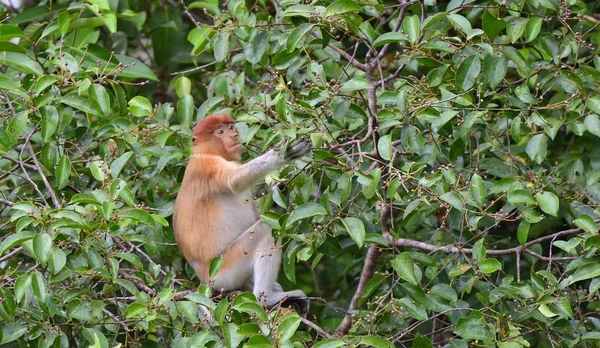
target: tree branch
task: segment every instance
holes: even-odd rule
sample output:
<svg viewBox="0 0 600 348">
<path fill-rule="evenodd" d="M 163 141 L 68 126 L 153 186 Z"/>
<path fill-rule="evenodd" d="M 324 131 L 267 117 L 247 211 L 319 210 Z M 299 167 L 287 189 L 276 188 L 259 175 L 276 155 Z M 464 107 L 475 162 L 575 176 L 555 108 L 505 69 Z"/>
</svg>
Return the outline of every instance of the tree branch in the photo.
<svg viewBox="0 0 600 348">
<path fill-rule="evenodd" d="M 301 322 L 315 330 L 317 333 L 326 338 L 332 338 L 332 335 L 314 323 L 305 318 L 304 319 L 301 315 L 299 318 L 300 318 Z"/>
<path fill-rule="evenodd" d="M 357 309 L 357 304 L 363 293 L 366 285 L 371 278 L 374 272 L 377 261 L 382 251 L 376 245 L 371 245 L 368 250 L 367 254 L 360 277 L 358 286 L 352 299 L 347 311 L 349 314 L 346 315 L 334 334 L 339 337 L 347 334 L 352 325 L 352 320 L 351 313 Z"/>
<path fill-rule="evenodd" d="M 48 181 L 40 165 L 36 155 L 30 142 L 27 142 L 26 145 L 33 161 L 36 169 L 39 174 L 51 197 L 53 203 L 56 209 L 59 209 L 61 206 L 59 201 L 52 187 Z"/>
</svg>

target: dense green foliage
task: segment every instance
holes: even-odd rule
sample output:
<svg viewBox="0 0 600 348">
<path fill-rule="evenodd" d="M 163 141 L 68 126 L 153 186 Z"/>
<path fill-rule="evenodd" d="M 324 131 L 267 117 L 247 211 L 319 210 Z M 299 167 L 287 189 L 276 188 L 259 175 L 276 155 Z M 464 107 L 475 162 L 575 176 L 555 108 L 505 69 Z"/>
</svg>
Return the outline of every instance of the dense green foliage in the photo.
<svg viewBox="0 0 600 348">
<path fill-rule="evenodd" d="M 600 17 L 597 3 L 572 0 L 406 1 L 359 0 L 195 1 L 89 0 L 58 0 L 0 13 L 0 207 L 0 342 L 24 346 L 243 346 L 449 346 L 546 347 L 597 346 L 600 340 L 600 238 L 597 226 L 600 202 Z M 315 148 L 311 156 L 270 176 L 258 196 L 262 219 L 283 240 L 284 258 L 280 280 L 285 289 L 301 289 L 313 298 L 308 323 L 287 309 L 262 310 L 250 292 L 216 299 L 199 282 L 176 248 L 170 224 L 173 205 L 188 157 L 191 124 L 214 112 L 227 112 L 236 117 L 248 160 L 283 140 L 309 137 Z M 198 305 L 208 308 L 215 318 L 210 324 L 200 320 Z"/>
</svg>

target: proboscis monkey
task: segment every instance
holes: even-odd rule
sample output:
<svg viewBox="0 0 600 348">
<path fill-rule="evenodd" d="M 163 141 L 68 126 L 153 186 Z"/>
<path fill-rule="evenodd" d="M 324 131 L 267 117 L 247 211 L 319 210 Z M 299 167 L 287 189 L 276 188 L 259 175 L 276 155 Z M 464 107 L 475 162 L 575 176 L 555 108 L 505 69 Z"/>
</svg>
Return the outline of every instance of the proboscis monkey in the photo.
<svg viewBox="0 0 600 348">
<path fill-rule="evenodd" d="M 284 292 L 280 285 L 276 282 L 281 262 L 281 253 L 279 245 L 272 236 L 271 229 L 260 220 L 249 189 L 253 185 L 263 180 L 268 173 L 308 153 L 311 148 L 310 143 L 302 140 L 291 145 L 283 156 L 279 151 L 272 150 L 244 164 L 240 164 L 242 147 L 233 118 L 223 113 L 206 117 L 194 127 L 192 142 L 193 154 L 188 162 L 181 187 L 176 200 L 173 217 L 175 237 L 184 256 L 194 269 L 200 280 L 216 291 L 227 291 L 250 288 L 263 306 L 269 307 L 288 299 L 298 304 L 301 314 L 305 315 L 308 308 L 308 301 L 305 294 L 299 290 Z M 209 267 L 212 260 L 221 255 L 225 258 L 217 276 L 209 280 Z"/>
</svg>

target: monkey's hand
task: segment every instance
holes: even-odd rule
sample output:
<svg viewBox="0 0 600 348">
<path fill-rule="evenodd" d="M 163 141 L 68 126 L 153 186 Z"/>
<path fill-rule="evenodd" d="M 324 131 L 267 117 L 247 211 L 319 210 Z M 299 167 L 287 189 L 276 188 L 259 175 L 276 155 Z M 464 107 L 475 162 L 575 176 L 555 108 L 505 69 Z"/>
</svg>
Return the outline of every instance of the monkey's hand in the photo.
<svg viewBox="0 0 600 348">
<path fill-rule="evenodd" d="M 288 146 L 285 151 L 284 158 L 285 161 L 293 161 L 307 154 L 312 148 L 311 143 L 305 139 L 301 139 L 293 143 Z"/>
</svg>

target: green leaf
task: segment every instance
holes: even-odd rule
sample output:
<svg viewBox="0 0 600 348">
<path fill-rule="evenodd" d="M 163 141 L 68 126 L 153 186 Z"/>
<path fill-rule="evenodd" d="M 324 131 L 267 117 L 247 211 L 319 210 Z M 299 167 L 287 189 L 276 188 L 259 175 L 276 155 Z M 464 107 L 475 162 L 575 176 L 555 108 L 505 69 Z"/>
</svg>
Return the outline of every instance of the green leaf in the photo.
<svg viewBox="0 0 600 348">
<path fill-rule="evenodd" d="M 384 33 L 376 38 L 373 43 L 373 47 L 376 48 L 382 46 L 386 44 L 404 41 L 407 41 L 408 39 L 405 35 L 399 32 L 386 32 L 388 33 Z"/>
<path fill-rule="evenodd" d="M 227 54 L 229 51 L 229 40 L 230 36 L 229 32 L 220 32 L 216 35 L 218 35 L 214 48 L 214 56 L 216 61 L 219 62 L 224 61 L 227 56 Z"/>
<path fill-rule="evenodd" d="M 8 124 L 7 133 L 10 144 L 16 144 L 24 129 L 27 124 L 28 120 L 28 111 L 22 111 L 13 116 L 12 116 Z"/>
<path fill-rule="evenodd" d="M 489 86 L 494 89 L 501 83 L 504 78 L 506 74 L 508 65 L 508 61 L 505 56 L 499 55 L 492 55 L 488 54 L 484 59 L 483 64 L 483 71 L 484 77 Z"/>
<path fill-rule="evenodd" d="M 548 137 L 544 134 L 535 134 L 529 141 L 526 147 L 526 151 L 531 160 L 539 164 L 543 162 L 546 158 L 547 154 L 548 141 Z"/>
<path fill-rule="evenodd" d="M 2 51 L 0 47 L 0 65 L 4 65 L 17 70 L 27 73 L 27 74 L 44 75 L 44 71 L 38 62 L 31 58 L 27 55 L 22 53 L 9 51 Z"/>
<path fill-rule="evenodd" d="M 586 100 L 586 107 L 598 114 L 600 114 L 600 96 L 596 95 L 595 95 Z"/>
<path fill-rule="evenodd" d="M 350 0 L 339 0 L 333 2 L 326 8 L 324 16 L 327 17 L 345 13 L 354 12 L 362 12 L 361 6 L 354 1 Z"/>
<path fill-rule="evenodd" d="M 144 304 L 137 302 L 133 302 L 125 309 L 124 314 L 126 318 L 142 317 L 142 313 L 143 314 L 147 312 L 147 308 Z"/>
<path fill-rule="evenodd" d="M 213 258 L 211 261 L 209 269 L 209 277 L 212 279 L 217 275 L 221 267 L 224 263 L 224 258 L 221 254 L 220 256 Z"/>
<path fill-rule="evenodd" d="M 68 31 L 71 20 L 69 13 L 65 11 L 64 11 L 59 14 L 58 19 L 58 23 L 60 31 L 61 37 L 65 37 L 64 36 L 67 32 Z"/>
<path fill-rule="evenodd" d="M 352 79 L 347 81 L 341 86 L 340 91 L 341 92 L 347 92 L 359 90 L 363 90 L 371 88 L 371 83 L 368 82 L 365 78 L 361 77 L 356 77 Z"/>
<path fill-rule="evenodd" d="M 179 123 L 183 126 L 189 126 L 193 119 L 194 110 L 194 103 L 193 98 L 190 94 L 186 94 L 179 99 L 177 104 L 177 108 Z"/>
<path fill-rule="evenodd" d="M 600 263 L 589 263 L 578 268 L 573 275 L 568 278 L 568 284 L 569 286 L 579 281 L 600 277 Z"/>
<path fill-rule="evenodd" d="M 598 231 L 598 227 L 596 223 L 592 217 L 586 214 L 581 214 L 577 219 L 572 222 L 577 226 L 581 228 L 588 233 L 592 235 L 595 235 Z"/>
<path fill-rule="evenodd" d="M 41 135 L 44 142 L 48 142 L 57 129 L 59 119 L 59 115 L 57 110 L 55 106 L 52 105 L 41 108 L 42 119 L 41 124 Z"/>
<path fill-rule="evenodd" d="M 587 131 L 598 137 L 600 137 L 600 118 L 598 115 L 594 114 L 590 114 L 588 115 L 587 115 L 584 121 Z"/>
<path fill-rule="evenodd" d="M 113 178 L 117 178 L 125 165 L 126 165 L 133 154 L 132 150 L 124 153 L 112 162 L 110 166 L 110 173 Z"/>
<path fill-rule="evenodd" d="M 427 311 L 422 305 L 415 303 L 411 298 L 405 297 L 398 301 L 400 305 L 404 308 L 411 317 L 417 320 L 424 321 L 428 319 Z"/>
<path fill-rule="evenodd" d="M 419 283 L 414 270 L 415 265 L 409 254 L 405 252 L 400 253 L 395 259 L 391 261 L 392 266 L 398 275 L 404 280 L 414 285 L 419 285 Z"/>
<path fill-rule="evenodd" d="M 543 193 L 536 193 L 536 200 L 543 211 L 548 214 L 554 216 L 558 216 L 559 200 L 557 196 L 553 193 L 548 191 L 544 191 Z"/>
<path fill-rule="evenodd" d="M 485 33 L 490 39 L 492 42 L 494 39 L 506 26 L 506 22 L 500 18 L 498 18 L 490 13 L 488 10 L 485 10 L 483 14 L 482 21 L 482 27 Z"/>
<path fill-rule="evenodd" d="M 530 17 L 526 25 L 525 34 L 526 32 L 526 37 L 525 42 L 530 42 L 534 40 L 538 35 L 540 31 L 543 20 L 543 18 L 539 17 Z"/>
<path fill-rule="evenodd" d="M 366 336 L 368 337 L 364 337 L 361 341 L 361 345 L 363 345 L 367 347 L 384 348 L 391 348 L 395 347 L 392 343 L 385 339 L 385 338 L 377 336 Z"/>
<path fill-rule="evenodd" d="M 278 327 L 279 341 L 281 343 L 285 342 L 291 339 L 293 335 L 296 331 L 300 325 L 301 321 L 299 317 L 296 313 L 292 313 L 285 316 L 281 321 Z"/>
<path fill-rule="evenodd" d="M 460 86 L 463 91 L 467 91 L 474 85 L 481 70 L 481 63 L 478 56 L 474 55 L 471 55 L 464 60 L 460 65 L 457 71 L 456 76 L 456 82 L 458 86 Z"/>
<path fill-rule="evenodd" d="M 46 281 L 43 276 L 39 271 L 36 271 L 31 274 L 32 281 L 31 281 L 33 292 L 40 302 L 45 302 L 45 301 L 47 294 L 46 285 Z"/>
<path fill-rule="evenodd" d="M 58 273 L 63 269 L 66 264 L 66 254 L 61 249 L 53 247 L 51 253 L 50 257 L 48 260 L 48 262 L 53 274 L 57 274 Z"/>
<path fill-rule="evenodd" d="M 509 60 L 513 61 L 517 67 L 519 69 L 525 74 L 529 74 L 529 67 L 525 59 L 518 50 L 513 47 L 509 46 L 504 46 L 502 50 L 502 54 L 506 56 Z"/>
<path fill-rule="evenodd" d="M 100 107 L 95 99 L 91 98 L 84 98 L 78 95 L 76 91 L 68 94 L 61 99 L 61 102 L 74 108 L 89 114 L 96 116 L 102 117 L 103 115 Z"/>
<path fill-rule="evenodd" d="M 18 304 L 21 300 L 25 294 L 27 290 L 31 287 L 31 274 L 29 273 L 25 273 L 17 278 L 15 282 L 14 291 L 15 300 Z"/>
<path fill-rule="evenodd" d="M 340 339 L 334 338 L 329 338 L 327 339 L 321 340 L 312 347 L 315 348 L 337 348 L 346 345 L 346 342 Z"/>
<path fill-rule="evenodd" d="M 403 30 L 407 34 L 409 41 L 413 44 L 417 42 L 420 36 L 420 20 L 417 14 L 412 16 L 405 17 L 402 23 Z"/>
<path fill-rule="evenodd" d="M 33 248 L 36 259 L 42 264 L 45 265 L 48 259 L 52 245 L 52 239 L 50 235 L 46 233 L 38 233 L 33 239 Z"/>
<path fill-rule="evenodd" d="M 153 111 L 152 105 L 148 99 L 142 96 L 137 96 L 132 98 L 129 102 L 129 110 L 133 116 L 138 117 L 145 117 L 151 115 Z"/>
<path fill-rule="evenodd" d="M 471 178 L 470 185 L 470 190 L 471 196 L 476 203 L 479 207 L 483 207 L 484 200 L 487 196 L 487 189 L 483 180 L 478 174 L 474 174 Z"/>
<path fill-rule="evenodd" d="M 488 275 L 493 273 L 501 269 L 502 268 L 501 264 L 497 259 L 489 258 L 480 263 L 479 267 L 482 273 Z"/>
<path fill-rule="evenodd" d="M 4 254 L 5 251 L 17 245 L 19 245 L 24 241 L 29 240 L 33 238 L 39 234 L 29 231 L 21 231 L 16 233 L 10 234 L 0 243 L 0 255 Z"/>
<path fill-rule="evenodd" d="M 469 35 L 473 30 L 471 25 L 467 18 L 461 15 L 457 14 L 448 14 L 447 17 L 452 23 L 455 27 L 459 28 L 465 35 Z"/>
<path fill-rule="evenodd" d="M 19 323 L 4 323 L 2 327 L 2 333 L 1 337 L 0 346 L 6 344 L 16 340 L 22 336 L 28 331 L 27 327 Z"/>
<path fill-rule="evenodd" d="M 98 104 L 102 114 L 107 117 L 110 113 L 111 107 L 111 103 L 110 98 L 108 93 L 104 87 L 98 84 L 92 84 L 90 89 L 89 94 Z"/>
<path fill-rule="evenodd" d="M 448 203 L 457 210 L 462 211 L 463 207 L 463 201 L 461 197 L 457 192 L 453 191 L 449 192 L 447 192 L 440 196 L 440 199 Z"/>
<path fill-rule="evenodd" d="M 145 210 L 139 209 L 135 208 L 137 209 L 131 209 L 120 212 L 119 216 L 122 218 L 128 218 L 145 224 L 152 228 L 156 227 L 155 226 L 155 222 L 151 215 L 147 212 Z"/>
<path fill-rule="evenodd" d="M 191 87 L 192 89 L 191 80 L 185 76 L 181 76 L 181 77 L 177 79 L 175 88 L 177 96 L 180 98 L 184 96 L 185 95 L 191 94 Z"/>
<path fill-rule="evenodd" d="M 360 219 L 352 217 L 345 217 L 342 221 L 348 233 L 358 246 L 360 249 L 363 246 L 366 233 L 363 222 Z"/>
<path fill-rule="evenodd" d="M 523 245 L 527 242 L 529 232 L 530 228 L 530 223 L 524 220 L 522 220 L 519 224 L 517 232 L 517 238 L 520 244 Z"/>
<path fill-rule="evenodd" d="M 552 311 L 546 304 L 543 303 L 539 305 L 538 310 L 546 317 L 550 318 L 558 315 Z"/>
<path fill-rule="evenodd" d="M 307 23 L 303 23 L 294 29 L 289 36 L 286 42 L 286 46 L 287 52 L 291 52 L 295 50 L 301 42 L 309 33 L 313 28 L 315 24 Z"/>
<path fill-rule="evenodd" d="M 66 154 L 60 160 L 56 169 L 55 173 L 57 184 L 57 188 L 60 189 L 66 185 L 69 180 L 70 175 L 71 171 L 71 163 L 70 159 Z"/>
<path fill-rule="evenodd" d="M 392 137 L 390 133 L 379 138 L 378 145 L 378 152 L 381 157 L 385 160 L 389 161 L 393 158 L 394 148 L 392 144 Z"/>
<path fill-rule="evenodd" d="M 481 312 L 474 310 L 468 317 L 459 319 L 457 323 L 456 328 L 454 331 L 456 334 L 465 339 L 480 340 L 484 342 L 488 341 L 492 342 L 496 336 L 491 330 L 487 324 Z"/>
<path fill-rule="evenodd" d="M 291 215 L 287 221 L 288 226 L 292 224 L 297 221 L 307 218 L 320 215 L 327 215 L 327 211 L 322 205 L 312 202 L 301 205 L 293 211 Z"/>
<path fill-rule="evenodd" d="M 92 175 L 97 181 L 102 182 L 104 181 L 105 177 L 104 173 L 101 168 L 102 168 L 102 162 L 98 161 L 94 161 L 90 166 L 90 171 Z"/>
<path fill-rule="evenodd" d="M 508 198 L 508 202 L 515 205 L 520 204 L 524 204 L 531 205 L 535 204 L 535 202 L 532 197 L 530 193 L 528 191 L 520 189 L 516 189 L 509 192 L 507 198 Z"/>
</svg>

